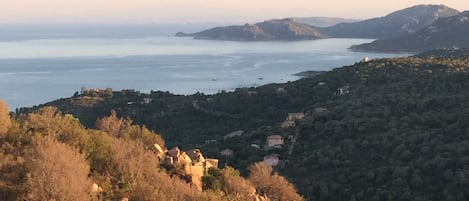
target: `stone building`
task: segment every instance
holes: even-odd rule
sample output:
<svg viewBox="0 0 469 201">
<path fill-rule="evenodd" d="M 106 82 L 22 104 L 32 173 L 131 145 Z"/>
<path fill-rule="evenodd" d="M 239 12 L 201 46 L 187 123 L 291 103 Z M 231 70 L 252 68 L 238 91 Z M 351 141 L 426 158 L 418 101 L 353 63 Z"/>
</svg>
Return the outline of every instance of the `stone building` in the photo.
<svg viewBox="0 0 469 201">
<path fill-rule="evenodd" d="M 184 174 L 190 176 L 190 181 L 197 189 L 202 190 L 202 178 L 209 168 L 213 167 L 218 168 L 218 159 L 205 158 L 202 153 L 199 149 L 194 149 L 186 152 L 182 151 L 177 147 L 175 147 L 165 152 L 163 163 L 170 167 L 177 168 L 183 168 Z"/>
<path fill-rule="evenodd" d="M 267 148 L 281 147 L 284 143 L 284 137 L 279 135 L 270 135 L 272 136 L 268 136 L 266 139 Z"/>
<path fill-rule="evenodd" d="M 264 156 L 264 158 L 262 162 L 266 165 L 269 166 L 277 166 L 279 163 L 279 157 L 276 155 L 266 155 L 268 156 Z"/>
<path fill-rule="evenodd" d="M 296 123 L 294 121 L 286 120 L 287 121 L 282 122 L 281 127 L 282 129 L 286 129 L 291 128 L 296 126 Z"/>
<path fill-rule="evenodd" d="M 305 114 L 303 113 L 288 113 L 288 116 L 286 120 L 289 121 L 294 121 L 299 120 L 305 117 Z"/>
</svg>

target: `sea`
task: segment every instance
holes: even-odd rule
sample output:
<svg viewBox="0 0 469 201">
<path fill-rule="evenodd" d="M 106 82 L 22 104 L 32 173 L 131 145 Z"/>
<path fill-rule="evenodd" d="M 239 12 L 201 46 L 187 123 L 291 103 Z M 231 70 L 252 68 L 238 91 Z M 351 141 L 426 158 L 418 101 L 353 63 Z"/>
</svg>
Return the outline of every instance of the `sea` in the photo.
<svg viewBox="0 0 469 201">
<path fill-rule="evenodd" d="M 23 107 L 29 107 L 57 99 L 71 96 L 82 88 L 110 88 L 114 90 L 131 89 L 146 93 L 152 91 L 168 91 L 175 94 L 191 95 L 198 92 L 212 95 L 223 90 L 230 91 L 242 87 L 253 87 L 271 83 L 282 83 L 299 79 L 295 74 L 304 71 L 326 71 L 358 62 L 367 56 L 372 59 L 408 56 L 407 54 L 367 53 L 350 51 L 348 48 L 352 45 L 370 42 L 374 39 L 342 39 L 338 38 L 307 41 L 250 42 L 197 40 L 190 38 L 173 37 L 177 31 L 197 31 L 212 26 L 211 24 L 197 25 L 192 24 L 182 25 L 151 25 L 5 25 L 0 32 L 0 98 L 6 101 L 12 110 Z"/>
</svg>

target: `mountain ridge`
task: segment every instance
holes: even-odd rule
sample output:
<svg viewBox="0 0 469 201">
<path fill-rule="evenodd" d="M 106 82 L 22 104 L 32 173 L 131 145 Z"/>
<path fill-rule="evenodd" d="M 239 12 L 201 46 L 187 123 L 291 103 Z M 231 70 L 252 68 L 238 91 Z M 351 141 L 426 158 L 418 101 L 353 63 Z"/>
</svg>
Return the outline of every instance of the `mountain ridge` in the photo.
<svg viewBox="0 0 469 201">
<path fill-rule="evenodd" d="M 335 17 L 295 17 L 294 19 L 299 22 L 302 23 L 310 25 L 316 27 L 328 27 L 336 25 L 340 23 L 349 23 L 361 21 L 358 19 L 350 19 Z"/>
<path fill-rule="evenodd" d="M 380 39 L 396 37 L 414 33 L 439 19 L 454 16 L 460 14 L 460 12 L 444 5 L 421 4 L 396 11 L 385 16 L 354 22 L 349 22 L 350 20 L 338 18 L 312 17 L 313 18 L 289 18 L 268 20 L 254 24 L 237 25 L 211 28 L 211 29 L 189 34 L 178 32 L 175 36 L 182 37 L 192 37 L 196 39 L 217 40 L 246 41 L 270 41 L 279 40 L 283 41 L 296 40 L 310 40 L 328 38 L 376 38 Z M 324 27 L 308 25 L 307 23 L 328 23 L 334 26 Z M 335 22 L 343 22 L 338 24 Z"/>
<path fill-rule="evenodd" d="M 438 19 L 453 16 L 459 14 L 460 12 L 444 5 L 433 5 L 429 4 L 427 5 L 421 4 L 393 12 L 385 16 L 374 18 L 353 23 L 343 23 L 330 27 L 322 28 L 318 29 L 325 34 L 331 37 L 360 38 L 389 38 L 416 32 L 418 30 L 434 22 Z"/>
<path fill-rule="evenodd" d="M 420 52 L 433 49 L 446 48 L 464 48 L 469 47 L 469 38 L 467 37 L 469 34 L 469 11 L 465 11 L 459 15 L 440 19 L 434 23 L 421 29 L 415 33 L 398 37 L 373 41 L 374 42 L 353 46 L 351 48 L 352 50 L 363 51 L 395 52 Z"/>
</svg>

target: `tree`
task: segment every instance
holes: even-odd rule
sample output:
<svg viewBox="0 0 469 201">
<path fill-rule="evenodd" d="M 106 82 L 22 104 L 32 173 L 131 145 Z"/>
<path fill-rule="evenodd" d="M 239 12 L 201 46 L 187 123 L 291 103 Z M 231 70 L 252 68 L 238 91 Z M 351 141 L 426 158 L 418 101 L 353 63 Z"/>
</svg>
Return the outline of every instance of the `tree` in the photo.
<svg viewBox="0 0 469 201">
<path fill-rule="evenodd" d="M 23 183 L 24 175 L 24 169 L 23 165 L 24 160 L 20 157 L 16 157 L 11 153 L 15 148 L 8 143 L 5 143 L 0 146 L 0 200 L 9 201 L 14 201 L 18 199 L 22 191 L 21 186 L 22 181 Z"/>
<path fill-rule="evenodd" d="M 267 195 L 272 201 L 302 201 L 305 199 L 297 193 L 293 185 L 284 178 L 276 173 L 274 173 L 272 167 L 266 165 L 260 162 L 254 164 L 249 167 L 250 173 L 248 180 L 255 186 L 259 193 Z"/>
<path fill-rule="evenodd" d="M 132 120 L 128 119 L 119 118 L 114 110 L 112 110 L 110 116 L 101 118 L 96 121 L 96 127 L 101 130 L 108 132 L 111 135 L 116 137 L 120 137 L 121 133 L 121 131 L 132 124 Z"/>
<path fill-rule="evenodd" d="M 165 143 L 162 137 L 158 134 L 150 130 L 144 126 L 136 125 L 132 125 L 130 126 L 126 126 L 123 130 L 122 128 L 120 137 L 126 139 L 130 139 L 140 141 L 147 147 L 153 146 L 156 142 L 160 147 L 164 149 L 165 147 Z"/>
<path fill-rule="evenodd" d="M 27 118 L 26 125 L 30 131 L 34 131 L 32 132 L 37 133 L 48 135 L 55 137 L 59 132 L 62 125 L 62 123 L 61 119 L 63 118 L 62 114 L 57 108 L 53 107 L 44 107 L 33 113 L 28 114 Z"/>
<path fill-rule="evenodd" d="M 8 106 L 5 101 L 4 101 L 0 99 L 0 136 L 6 133 L 8 130 L 11 124 L 11 122 L 9 114 L 9 110 Z"/>
<path fill-rule="evenodd" d="M 36 134 L 48 135 L 54 137 L 60 141 L 69 145 L 80 148 L 80 150 L 83 150 L 87 142 L 89 137 L 85 129 L 78 119 L 69 114 L 63 115 L 57 108 L 53 107 L 44 107 L 33 113 L 28 114 L 25 124 L 29 130 Z"/>
<path fill-rule="evenodd" d="M 36 201 L 51 200 L 74 201 L 85 201 L 96 200 L 91 192 L 92 183 L 88 177 L 89 171 L 89 166 L 85 159 L 85 157 L 76 150 L 71 147 L 57 141 L 52 136 L 37 136 L 33 138 L 33 142 L 28 153 L 25 155 L 25 165 L 28 171 L 27 180 L 24 186 L 26 191 L 25 200 Z"/>
<path fill-rule="evenodd" d="M 217 178 L 214 176 L 209 174 L 202 177 L 203 189 L 205 190 L 209 190 L 214 191 L 216 192 L 220 190 L 221 186 L 221 184 L 219 178 Z"/>
<path fill-rule="evenodd" d="M 111 155 L 111 146 L 113 142 L 114 138 L 106 133 L 102 131 L 94 130 L 89 130 L 88 132 L 90 136 L 90 140 L 88 142 L 86 146 L 87 160 L 89 161 L 92 171 L 103 172 L 101 173 L 108 171 L 110 165 Z"/>
<path fill-rule="evenodd" d="M 96 127 L 101 130 L 106 132 L 115 137 L 127 139 L 137 140 L 143 142 L 146 147 L 149 147 L 156 143 L 163 148 L 165 147 L 165 143 L 162 137 L 144 126 L 136 125 L 132 125 L 132 120 L 129 118 L 123 119 L 125 118 L 119 118 L 113 109 L 110 116 L 101 118 L 96 121 Z"/>
</svg>

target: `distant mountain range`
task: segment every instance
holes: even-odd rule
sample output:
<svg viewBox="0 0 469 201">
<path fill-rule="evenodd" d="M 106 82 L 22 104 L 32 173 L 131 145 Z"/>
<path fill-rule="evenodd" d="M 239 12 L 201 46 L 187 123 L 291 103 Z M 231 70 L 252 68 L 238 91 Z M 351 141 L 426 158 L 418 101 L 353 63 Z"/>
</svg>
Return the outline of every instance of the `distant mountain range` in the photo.
<svg viewBox="0 0 469 201">
<path fill-rule="evenodd" d="M 217 27 L 196 33 L 188 34 L 179 32 L 175 36 L 184 37 L 193 37 L 196 39 L 223 40 L 244 41 L 260 41 L 283 40 L 308 40 L 324 38 L 326 37 L 315 28 L 309 25 L 298 22 L 292 18 L 285 18 L 287 19 L 274 20 L 270 20 L 254 24 L 247 24 L 240 26 L 235 26 Z"/>
<path fill-rule="evenodd" d="M 357 22 L 361 20 L 355 19 L 348 19 L 333 17 L 302 17 L 300 18 L 295 18 L 296 21 L 302 23 L 317 27 L 328 27 L 336 25 L 342 23 L 348 23 Z"/>
<path fill-rule="evenodd" d="M 460 12 L 454 9 L 441 5 L 418 5 L 412 7 L 397 11 L 383 17 L 375 18 L 353 23 L 342 23 L 334 26 L 318 29 L 323 33 L 331 37 L 350 38 L 378 38 L 378 39 L 395 37 L 413 33 L 422 28 L 431 24 L 437 20 L 443 18 L 458 15 Z"/>
<path fill-rule="evenodd" d="M 468 12 L 462 13 L 456 10 L 443 5 L 418 5 L 391 13 L 385 16 L 356 22 L 346 22 L 351 20 L 336 18 L 323 18 L 319 17 L 305 18 L 289 18 L 278 20 L 271 20 L 253 24 L 246 24 L 243 26 L 236 26 L 218 27 L 192 34 L 178 33 L 177 36 L 188 36 L 197 39 L 222 40 L 249 41 L 299 40 L 307 40 L 327 38 L 375 38 L 379 39 L 371 43 L 353 46 L 350 48 L 357 51 L 396 52 L 418 52 L 438 48 L 469 47 L 469 37 Z M 319 27 L 326 24 L 332 24 L 340 22 L 342 23 L 327 27 Z M 312 23 L 317 26 L 311 26 Z"/>
<path fill-rule="evenodd" d="M 452 48 L 469 47 L 469 11 L 465 11 L 459 15 L 441 19 L 432 24 L 421 29 L 415 33 L 394 38 L 384 39 L 361 45 L 353 46 L 352 49 L 360 51 L 398 52 L 420 52 L 422 51 L 440 48 Z"/>
</svg>

